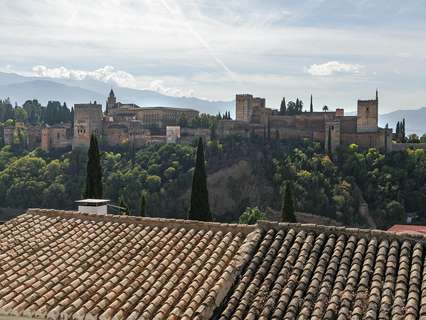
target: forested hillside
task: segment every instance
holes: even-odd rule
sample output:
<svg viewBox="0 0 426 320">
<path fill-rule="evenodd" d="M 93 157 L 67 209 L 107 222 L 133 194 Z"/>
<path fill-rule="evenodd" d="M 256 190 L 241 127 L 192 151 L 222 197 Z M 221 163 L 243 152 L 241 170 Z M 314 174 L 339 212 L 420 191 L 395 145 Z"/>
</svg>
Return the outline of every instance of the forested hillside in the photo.
<svg viewBox="0 0 426 320">
<path fill-rule="evenodd" d="M 383 155 L 372 149 L 362 153 L 355 144 L 341 150 L 334 160 L 323 154 L 321 145 L 307 141 L 298 143 L 243 139 L 231 137 L 221 142 L 209 141 L 206 146 L 206 156 L 212 207 L 217 209 L 213 218 L 222 221 L 236 221 L 245 208 L 258 206 L 263 211 L 280 210 L 283 187 L 289 181 L 293 181 L 296 210 L 335 219 L 347 225 L 366 225 L 365 217 L 359 215 L 359 206 L 365 200 L 368 204 L 371 215 L 380 228 L 403 221 L 406 212 L 415 213 L 423 220 L 426 216 L 426 153 L 422 150 L 402 152 Z M 146 195 L 148 215 L 156 216 L 184 218 L 188 209 L 190 185 L 194 163 L 195 149 L 192 145 L 149 145 L 135 153 L 124 150 L 104 151 L 102 157 L 104 196 L 116 203 L 123 202 L 129 207 L 132 214 L 138 214 L 142 192 Z M 81 198 L 84 188 L 87 154 L 82 150 L 57 155 L 47 154 L 38 149 L 31 152 L 16 150 L 6 145 L 0 151 L 0 197 L 1 207 L 39 207 L 69 209 L 75 208 L 73 202 Z M 246 165 L 238 165 L 242 160 Z"/>
</svg>

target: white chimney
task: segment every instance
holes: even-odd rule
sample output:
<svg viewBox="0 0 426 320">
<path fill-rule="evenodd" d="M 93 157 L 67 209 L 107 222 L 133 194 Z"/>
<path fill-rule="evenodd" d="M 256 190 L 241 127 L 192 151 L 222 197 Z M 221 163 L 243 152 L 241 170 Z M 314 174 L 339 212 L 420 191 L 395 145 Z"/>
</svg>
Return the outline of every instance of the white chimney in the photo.
<svg viewBox="0 0 426 320">
<path fill-rule="evenodd" d="M 111 200 L 101 199 L 85 199 L 83 200 L 79 200 L 75 202 L 78 204 L 78 211 L 82 213 L 107 215 L 107 211 L 109 201 Z"/>
</svg>

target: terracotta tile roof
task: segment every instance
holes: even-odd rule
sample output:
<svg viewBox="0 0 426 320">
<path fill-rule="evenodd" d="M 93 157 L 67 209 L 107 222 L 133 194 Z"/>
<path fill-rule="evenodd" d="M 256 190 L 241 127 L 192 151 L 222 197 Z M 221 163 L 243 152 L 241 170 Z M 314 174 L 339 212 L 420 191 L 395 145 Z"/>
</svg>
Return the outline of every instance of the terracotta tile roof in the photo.
<svg viewBox="0 0 426 320">
<path fill-rule="evenodd" d="M 249 247 L 243 243 L 254 227 L 185 221 L 157 219 L 148 219 L 114 216 L 98 216 L 46 210 L 31 210 L 0 227 L 0 315 L 49 318 L 54 319 L 169 319 L 209 318 L 228 292 L 241 268 L 249 259 Z"/>
<path fill-rule="evenodd" d="M 409 319 L 426 318 L 426 281 L 425 236 L 418 234 L 406 234 L 325 226 L 261 222 L 256 226 L 247 226 L 174 220 L 92 215 L 46 210 L 31 210 L 0 227 L 0 319 L 7 317 L 34 317 L 56 319 L 284 319 Z"/>
<path fill-rule="evenodd" d="M 293 225 L 261 222 L 259 225 L 262 235 L 254 255 L 224 304 L 219 319 L 388 319 L 416 319 L 426 317 L 426 282 L 425 237 L 418 235 L 398 235 L 384 231 L 351 229 L 340 227 L 326 227 L 310 225 Z"/>
<path fill-rule="evenodd" d="M 418 225 L 395 225 L 388 229 L 388 231 L 396 232 L 401 233 L 399 232 L 410 233 L 419 233 L 426 234 L 426 226 Z"/>
</svg>

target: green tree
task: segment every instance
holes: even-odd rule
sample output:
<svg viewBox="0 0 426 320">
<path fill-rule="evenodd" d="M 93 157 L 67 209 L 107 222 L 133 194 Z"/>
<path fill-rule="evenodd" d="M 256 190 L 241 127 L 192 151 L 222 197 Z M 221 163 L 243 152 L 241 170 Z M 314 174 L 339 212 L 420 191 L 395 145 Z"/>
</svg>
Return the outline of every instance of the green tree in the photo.
<svg viewBox="0 0 426 320">
<path fill-rule="evenodd" d="M 405 221 L 405 210 L 403 206 L 397 201 L 391 201 L 386 205 L 385 214 L 385 223 L 389 226 L 396 224 L 404 223 Z"/>
<path fill-rule="evenodd" d="M 240 224 L 245 224 L 252 225 L 256 224 L 258 220 L 264 220 L 266 219 L 266 215 L 262 212 L 260 211 L 258 207 L 247 207 L 243 214 L 240 216 L 239 221 Z"/>
<path fill-rule="evenodd" d="M 151 175 L 146 178 L 146 182 L 147 186 L 151 192 L 155 192 L 159 190 L 161 186 L 161 177 L 160 177 L 156 175 Z"/>
<path fill-rule="evenodd" d="M 121 196 L 119 200 L 119 205 L 121 212 L 122 215 L 129 215 L 130 213 L 129 209 L 125 201 L 123 196 Z"/>
<path fill-rule="evenodd" d="M 326 112 L 330 109 L 328 107 L 326 104 L 323 108 L 323 111 Z"/>
<path fill-rule="evenodd" d="M 402 125 L 402 142 L 406 142 L 406 125 L 405 118 L 403 118 Z"/>
<path fill-rule="evenodd" d="M 91 135 L 90 146 L 88 152 L 88 157 L 86 179 L 86 184 L 85 197 L 90 198 L 101 199 L 103 194 L 102 179 L 102 170 L 100 160 L 101 156 L 99 151 L 97 137 L 93 134 Z"/>
<path fill-rule="evenodd" d="M 28 115 L 26 111 L 21 107 L 16 107 L 14 110 L 14 116 L 16 121 L 19 122 L 26 122 L 28 119 Z"/>
<path fill-rule="evenodd" d="M 408 141 L 406 142 L 413 143 L 420 143 L 420 139 L 417 134 L 413 134 L 415 133 L 411 134 L 408 137 Z"/>
<path fill-rule="evenodd" d="M 288 222 L 295 223 L 296 221 L 293 192 L 291 182 L 287 182 L 283 199 L 282 208 L 282 221 L 284 222 Z"/>
<path fill-rule="evenodd" d="M 422 143 L 426 143 L 426 133 L 424 134 L 420 137 L 420 142 Z"/>
<path fill-rule="evenodd" d="M 146 217 L 146 213 L 147 201 L 146 193 L 144 190 L 141 194 L 140 212 L 140 214 L 141 217 Z"/>
<path fill-rule="evenodd" d="M 311 93 L 310 102 L 310 111 L 312 114 L 313 110 L 313 97 Z"/>
<path fill-rule="evenodd" d="M 286 106 L 286 100 L 284 96 L 281 102 L 280 111 L 280 115 L 285 115 L 287 107 Z"/>
<path fill-rule="evenodd" d="M 193 176 L 191 196 L 191 201 L 189 213 L 188 218 L 191 220 L 208 221 L 212 221 L 212 215 L 210 211 L 208 195 L 207 182 L 207 178 L 205 168 L 204 151 L 204 147 L 202 138 L 200 136 L 198 143 L 197 151 L 196 164 Z"/>
</svg>

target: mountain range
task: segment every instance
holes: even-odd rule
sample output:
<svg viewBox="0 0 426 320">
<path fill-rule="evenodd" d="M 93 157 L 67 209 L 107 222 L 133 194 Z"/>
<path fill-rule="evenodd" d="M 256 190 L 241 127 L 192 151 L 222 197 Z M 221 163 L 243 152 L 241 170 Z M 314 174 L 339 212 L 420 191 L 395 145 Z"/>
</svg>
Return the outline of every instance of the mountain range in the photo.
<svg viewBox="0 0 426 320">
<path fill-rule="evenodd" d="M 158 106 L 192 108 L 204 113 L 216 114 L 219 112 L 229 111 L 234 109 L 234 101 L 213 101 L 192 97 L 178 97 L 165 95 L 152 90 L 141 90 L 121 87 L 117 87 L 115 84 L 89 79 L 80 80 L 60 79 L 56 79 L 36 77 L 27 77 L 10 73 L 4 73 L 0 72 L 0 100 L 9 97 L 12 103 L 16 102 L 20 105 L 30 99 L 38 99 L 41 104 L 46 105 L 49 100 L 56 100 L 62 102 L 66 102 L 68 106 L 78 103 L 83 103 L 93 101 L 104 104 L 110 89 L 113 88 L 117 97 L 118 101 L 125 103 L 134 103 L 146 107 Z"/>
<path fill-rule="evenodd" d="M 219 112 L 231 111 L 233 115 L 234 109 L 235 101 L 213 101 L 192 97 L 178 97 L 165 95 L 152 90 L 142 90 L 120 87 L 118 87 L 114 84 L 92 79 L 77 80 L 65 79 L 58 79 L 35 77 L 29 77 L 11 73 L 4 73 L 0 72 L 0 99 L 9 97 L 13 104 L 15 102 L 22 105 L 26 100 L 33 99 L 37 99 L 45 106 L 49 100 L 54 100 L 65 102 L 70 106 L 76 103 L 83 103 L 92 101 L 96 101 L 104 105 L 108 92 L 113 87 L 118 101 L 125 103 L 135 103 L 141 106 L 151 107 L 155 106 L 178 107 L 193 108 L 203 113 L 217 114 Z M 406 134 L 415 133 L 419 135 L 426 133 L 426 107 L 413 109 L 403 108 L 396 111 L 379 115 L 379 124 L 382 128 L 388 123 L 390 128 L 395 128 L 397 122 L 405 118 L 406 122 Z"/>
<path fill-rule="evenodd" d="M 426 107 L 415 109 L 405 109 L 399 110 L 385 114 L 379 116 L 379 125 L 383 127 L 387 124 L 389 124 L 389 127 L 394 129 L 394 133 L 395 131 L 397 121 L 402 121 L 402 119 L 405 119 L 406 125 L 406 134 L 416 133 L 421 136 L 421 135 L 426 133 Z"/>
</svg>

